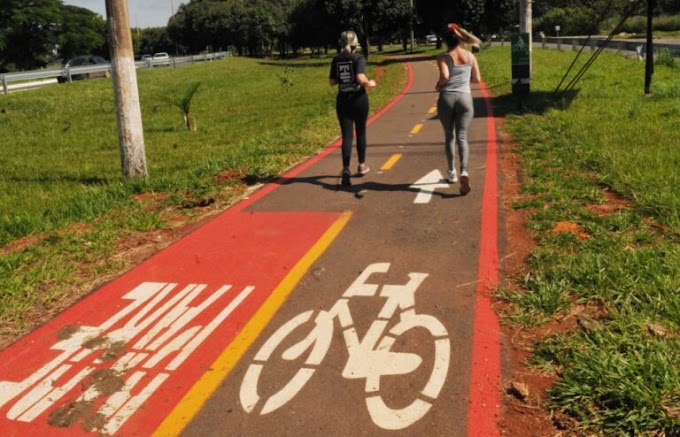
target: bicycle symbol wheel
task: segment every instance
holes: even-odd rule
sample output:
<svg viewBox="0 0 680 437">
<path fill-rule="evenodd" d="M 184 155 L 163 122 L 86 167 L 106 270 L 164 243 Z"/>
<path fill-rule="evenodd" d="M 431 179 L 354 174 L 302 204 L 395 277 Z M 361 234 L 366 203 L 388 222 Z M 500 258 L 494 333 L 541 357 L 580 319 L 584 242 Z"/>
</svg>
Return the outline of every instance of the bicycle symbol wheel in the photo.
<svg viewBox="0 0 680 437">
<path fill-rule="evenodd" d="M 366 378 L 365 390 L 368 395 L 366 399 L 367 409 L 374 423 L 384 429 L 397 430 L 406 428 L 419 420 L 426 415 L 439 395 L 444 385 L 448 372 L 450 360 L 450 341 L 446 329 L 440 321 L 433 316 L 424 314 L 416 314 L 412 309 L 401 313 L 401 319 L 380 342 L 377 349 L 383 351 L 390 351 L 397 339 L 408 331 L 415 328 L 425 328 L 434 339 L 434 358 L 430 375 L 425 386 L 413 402 L 404 408 L 392 408 L 387 405 L 380 394 L 380 379 L 382 375 L 378 372 L 370 375 Z"/>
<path fill-rule="evenodd" d="M 322 310 L 315 319 L 315 325 L 304 339 L 284 351 L 280 356 L 286 360 L 294 360 L 301 357 L 305 352 L 311 349 L 302 366 L 285 386 L 265 400 L 260 414 L 264 415 L 273 412 L 287 403 L 299 392 L 310 379 L 328 351 L 332 338 L 333 320 Z M 257 387 L 264 366 L 281 343 L 299 327 L 309 321 L 314 311 L 310 310 L 293 318 L 283 325 L 268 339 L 255 356 L 254 361 L 248 368 L 240 389 L 240 401 L 245 411 L 251 413 L 261 400 Z"/>
</svg>

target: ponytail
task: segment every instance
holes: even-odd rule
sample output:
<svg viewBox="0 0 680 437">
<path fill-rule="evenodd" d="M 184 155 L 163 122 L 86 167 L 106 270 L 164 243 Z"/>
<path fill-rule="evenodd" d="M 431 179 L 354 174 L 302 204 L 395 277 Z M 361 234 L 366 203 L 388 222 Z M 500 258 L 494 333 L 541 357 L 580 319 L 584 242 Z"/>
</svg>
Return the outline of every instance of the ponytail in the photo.
<svg viewBox="0 0 680 437">
<path fill-rule="evenodd" d="M 461 27 L 457 23 L 453 23 L 448 25 L 446 34 L 444 39 L 449 48 L 454 48 L 460 44 L 461 42 L 470 45 L 474 47 L 479 47 L 481 44 L 481 40 L 465 29 Z"/>
<path fill-rule="evenodd" d="M 358 39 L 356 33 L 350 30 L 342 32 L 342 33 L 338 42 L 342 54 L 347 56 L 354 52 L 358 44 Z"/>
</svg>

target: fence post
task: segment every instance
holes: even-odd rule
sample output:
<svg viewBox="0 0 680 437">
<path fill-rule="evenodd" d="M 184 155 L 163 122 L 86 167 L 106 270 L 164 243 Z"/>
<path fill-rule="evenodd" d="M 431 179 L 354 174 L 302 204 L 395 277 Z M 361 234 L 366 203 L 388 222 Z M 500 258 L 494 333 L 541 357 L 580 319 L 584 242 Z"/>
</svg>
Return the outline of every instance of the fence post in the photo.
<svg viewBox="0 0 680 437">
<path fill-rule="evenodd" d="M 2 82 L 4 93 L 4 94 L 8 94 L 8 86 L 7 82 L 6 77 L 3 73 L 2 78 Z"/>
</svg>

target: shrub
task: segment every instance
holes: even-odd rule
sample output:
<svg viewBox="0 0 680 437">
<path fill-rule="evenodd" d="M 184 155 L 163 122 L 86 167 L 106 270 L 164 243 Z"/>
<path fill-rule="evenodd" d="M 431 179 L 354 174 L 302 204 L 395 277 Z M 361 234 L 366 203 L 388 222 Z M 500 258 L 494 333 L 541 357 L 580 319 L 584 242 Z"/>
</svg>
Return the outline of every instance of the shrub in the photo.
<svg viewBox="0 0 680 437">
<path fill-rule="evenodd" d="M 592 35 L 598 33 L 596 14 L 590 8 L 580 8 L 568 7 L 566 8 L 553 8 L 544 15 L 536 20 L 535 25 L 535 30 L 542 31 L 549 35 L 554 35 L 555 31 L 555 26 L 559 25 L 561 29 L 560 35 Z"/>
<path fill-rule="evenodd" d="M 662 48 L 657 51 L 655 60 L 655 64 L 660 65 L 665 65 L 671 68 L 675 68 L 675 59 L 674 59 L 671 51 L 667 48 Z"/>
</svg>

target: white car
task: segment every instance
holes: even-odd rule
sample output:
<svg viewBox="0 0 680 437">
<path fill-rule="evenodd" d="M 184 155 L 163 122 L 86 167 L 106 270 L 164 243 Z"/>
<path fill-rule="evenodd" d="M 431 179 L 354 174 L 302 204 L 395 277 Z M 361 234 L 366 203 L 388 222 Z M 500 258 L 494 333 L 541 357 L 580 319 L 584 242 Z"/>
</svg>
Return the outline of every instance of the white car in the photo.
<svg viewBox="0 0 680 437">
<path fill-rule="evenodd" d="M 437 40 L 437 36 L 433 34 L 430 34 L 425 36 L 427 44 L 436 44 Z"/>
<path fill-rule="evenodd" d="M 170 65 L 170 57 L 168 53 L 164 52 L 154 53 L 152 60 L 153 65 Z"/>
</svg>

